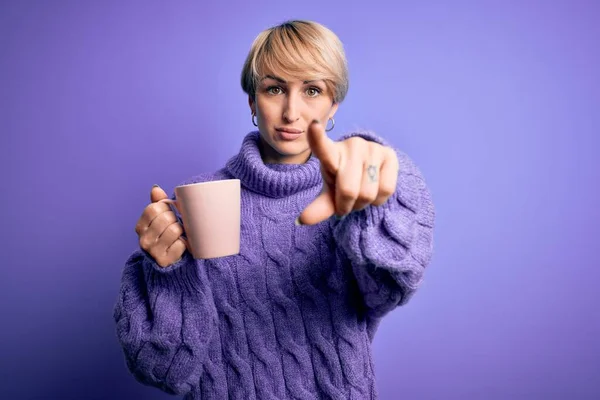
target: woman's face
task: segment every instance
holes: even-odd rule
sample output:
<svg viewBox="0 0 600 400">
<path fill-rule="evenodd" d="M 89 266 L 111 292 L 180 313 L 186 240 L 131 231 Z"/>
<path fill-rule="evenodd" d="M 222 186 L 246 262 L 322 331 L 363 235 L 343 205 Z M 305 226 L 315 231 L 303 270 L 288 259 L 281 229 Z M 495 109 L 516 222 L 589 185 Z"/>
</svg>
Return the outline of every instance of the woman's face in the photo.
<svg viewBox="0 0 600 400">
<path fill-rule="evenodd" d="M 286 80 L 275 75 L 268 75 L 260 81 L 256 91 L 255 100 L 250 95 L 249 102 L 252 112 L 256 115 L 256 119 L 261 138 L 261 150 L 264 163 L 277 163 L 296 164 L 303 163 L 308 159 L 311 153 L 306 135 L 308 126 L 313 120 L 317 119 L 324 123 L 336 113 L 339 104 L 333 104 L 333 94 L 329 92 L 323 80 L 310 81 Z"/>
</svg>

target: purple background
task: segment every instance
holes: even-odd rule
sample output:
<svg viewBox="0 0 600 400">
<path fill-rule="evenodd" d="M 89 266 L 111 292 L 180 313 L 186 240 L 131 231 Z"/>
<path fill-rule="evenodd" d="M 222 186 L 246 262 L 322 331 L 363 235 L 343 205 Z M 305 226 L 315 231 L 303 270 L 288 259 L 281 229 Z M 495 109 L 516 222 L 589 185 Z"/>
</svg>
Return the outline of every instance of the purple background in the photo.
<svg viewBox="0 0 600 400">
<path fill-rule="evenodd" d="M 134 225 L 148 199 L 151 185 L 158 182 L 171 194 L 175 185 L 196 173 L 218 169 L 238 150 L 243 136 L 252 128 L 247 101 L 239 86 L 239 71 L 252 41 L 261 30 L 289 18 L 314 19 L 332 28 L 345 44 L 351 72 L 351 89 L 336 118 L 335 137 L 356 127 L 372 129 L 411 155 L 426 175 L 437 209 L 436 252 L 421 290 L 408 305 L 386 317 L 373 344 L 381 399 L 600 399 L 600 315 L 597 298 L 600 275 L 599 229 L 600 73 L 599 2 L 567 1 L 402 1 L 386 6 L 317 1 L 259 3 L 240 1 L 208 6 L 193 2 L 25 1 L 0 3 L 0 112 L 2 191 L 2 272 L 0 280 L 0 398 L 5 399 L 172 399 L 169 395 L 137 383 L 128 373 L 115 336 L 112 309 L 118 291 L 122 266 L 137 244 Z"/>
</svg>

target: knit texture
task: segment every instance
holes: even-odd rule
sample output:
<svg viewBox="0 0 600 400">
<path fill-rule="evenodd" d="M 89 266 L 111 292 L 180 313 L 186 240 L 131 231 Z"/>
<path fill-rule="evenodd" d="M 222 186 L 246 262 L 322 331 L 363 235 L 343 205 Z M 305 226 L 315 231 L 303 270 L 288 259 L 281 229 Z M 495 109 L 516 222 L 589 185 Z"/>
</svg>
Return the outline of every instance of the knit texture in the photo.
<svg viewBox="0 0 600 400">
<path fill-rule="evenodd" d="M 430 193 L 419 170 L 407 155 L 396 149 L 400 166 L 396 191 L 383 206 L 370 206 L 339 221 L 333 218 L 313 226 L 296 226 L 293 221 L 320 192 L 322 185 L 319 160 L 313 157 L 301 165 L 263 164 L 258 147 L 259 134 L 255 130 L 244 138 L 239 154 L 230 159 L 224 168 L 214 173 L 197 176 L 183 183 L 235 178 L 242 180 L 241 254 L 208 260 L 194 260 L 188 252 L 175 264 L 162 269 L 142 248 L 134 251 L 125 264 L 119 295 L 114 311 L 117 335 L 129 370 L 138 381 L 172 394 L 184 395 L 186 399 L 359 399 L 377 399 L 371 343 L 381 318 L 410 299 L 422 280 L 424 270 L 432 258 L 434 210 Z M 387 146 L 383 139 L 370 132 L 355 132 L 338 140 L 357 135 Z"/>
</svg>

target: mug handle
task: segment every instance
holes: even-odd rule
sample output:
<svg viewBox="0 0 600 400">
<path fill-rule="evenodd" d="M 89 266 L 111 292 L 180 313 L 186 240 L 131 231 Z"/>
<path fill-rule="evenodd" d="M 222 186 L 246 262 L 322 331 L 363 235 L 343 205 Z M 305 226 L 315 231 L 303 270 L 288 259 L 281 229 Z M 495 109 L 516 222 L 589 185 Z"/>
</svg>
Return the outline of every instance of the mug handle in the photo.
<svg viewBox="0 0 600 400">
<path fill-rule="evenodd" d="M 168 198 L 164 199 L 162 199 L 157 202 L 159 202 L 169 204 L 176 215 L 177 217 L 178 215 L 178 219 L 182 219 L 180 218 L 179 217 L 181 214 L 181 213 L 179 209 L 178 202 L 179 201 Z"/>
<path fill-rule="evenodd" d="M 177 200 L 169 199 L 171 198 L 165 198 L 167 199 L 162 199 L 157 202 L 159 202 L 166 203 L 172 205 L 179 211 L 178 205 L 177 204 Z"/>
<path fill-rule="evenodd" d="M 166 199 L 162 199 L 157 202 L 160 202 L 165 203 L 170 205 L 175 209 L 174 212 L 178 221 L 184 229 L 184 234 L 183 232 L 182 237 L 187 238 L 183 221 L 183 219 L 179 210 L 177 200 L 173 200 L 173 199 L 168 198 Z"/>
</svg>

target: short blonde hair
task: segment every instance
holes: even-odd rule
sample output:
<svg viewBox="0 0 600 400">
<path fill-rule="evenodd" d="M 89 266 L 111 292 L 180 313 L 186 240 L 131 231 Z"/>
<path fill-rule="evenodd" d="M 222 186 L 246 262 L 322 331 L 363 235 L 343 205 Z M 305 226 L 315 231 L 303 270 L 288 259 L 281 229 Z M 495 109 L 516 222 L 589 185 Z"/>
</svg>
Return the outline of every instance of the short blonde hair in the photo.
<svg viewBox="0 0 600 400">
<path fill-rule="evenodd" d="M 343 101 L 347 93 L 349 84 L 347 63 L 342 43 L 334 33 L 324 26 L 316 22 L 300 20 L 291 20 L 265 30 L 258 35 L 252 45 L 243 67 L 241 77 L 241 83 L 243 91 L 254 98 L 258 84 L 263 77 L 270 73 L 283 75 L 282 77 L 306 80 L 324 80 L 328 90 L 332 93 L 334 102 L 339 103 Z"/>
</svg>

